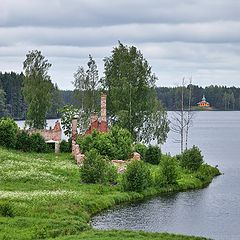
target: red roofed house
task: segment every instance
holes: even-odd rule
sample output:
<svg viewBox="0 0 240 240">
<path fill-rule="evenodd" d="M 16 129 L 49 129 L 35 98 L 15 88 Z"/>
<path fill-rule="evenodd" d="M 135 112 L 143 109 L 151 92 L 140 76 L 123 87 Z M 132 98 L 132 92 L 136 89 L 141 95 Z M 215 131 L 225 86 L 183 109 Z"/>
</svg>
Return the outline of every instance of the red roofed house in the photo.
<svg viewBox="0 0 240 240">
<path fill-rule="evenodd" d="M 207 103 L 205 96 L 203 95 L 202 101 L 196 104 L 200 107 L 210 107 L 210 105 L 208 101 Z"/>
</svg>

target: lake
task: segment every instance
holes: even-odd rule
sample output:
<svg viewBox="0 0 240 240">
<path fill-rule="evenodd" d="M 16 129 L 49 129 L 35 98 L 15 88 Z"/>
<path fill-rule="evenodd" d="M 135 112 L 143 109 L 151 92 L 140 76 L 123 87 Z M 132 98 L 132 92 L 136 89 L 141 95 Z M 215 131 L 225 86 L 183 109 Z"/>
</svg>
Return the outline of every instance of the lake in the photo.
<svg viewBox="0 0 240 240">
<path fill-rule="evenodd" d="M 92 220 L 92 226 L 97 229 L 117 229 L 142 230 L 152 232 L 167 232 L 191 235 L 197 235 L 222 240 L 240 240 L 240 112 L 232 112 L 210 111 L 208 112 L 196 112 L 193 125 L 190 130 L 189 145 L 195 145 L 199 146 L 206 162 L 214 166 L 218 165 L 220 170 L 225 174 L 216 178 L 207 188 L 200 190 L 179 193 L 169 194 L 139 203 L 122 206 L 118 206 L 99 215 L 95 216 Z M 170 132 L 167 142 L 162 147 L 162 151 L 167 153 L 176 154 L 180 152 L 180 145 L 173 142 L 176 137 L 174 133 Z M 169 115 L 173 114 L 170 111 Z"/>
</svg>

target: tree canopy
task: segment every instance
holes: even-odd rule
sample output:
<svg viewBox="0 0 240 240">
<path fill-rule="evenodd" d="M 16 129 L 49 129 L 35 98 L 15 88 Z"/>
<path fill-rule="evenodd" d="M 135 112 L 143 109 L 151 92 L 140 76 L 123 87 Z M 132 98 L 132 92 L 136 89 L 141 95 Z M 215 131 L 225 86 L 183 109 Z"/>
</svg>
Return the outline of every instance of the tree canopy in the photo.
<svg viewBox="0 0 240 240">
<path fill-rule="evenodd" d="M 98 101 L 99 96 L 98 92 L 99 80 L 97 65 L 95 61 L 92 57 L 93 56 L 89 55 L 89 59 L 87 63 L 87 70 L 85 70 L 83 66 L 79 66 L 74 74 L 74 79 L 73 84 L 75 88 L 74 91 L 75 91 L 75 95 L 78 100 L 78 107 L 82 107 L 80 108 L 85 111 L 83 112 L 89 113 L 97 110 L 99 99 Z"/>
<path fill-rule="evenodd" d="M 103 86 L 108 93 L 108 101 L 107 108 L 112 122 L 119 125 L 124 128 L 128 129 L 136 140 L 147 142 L 156 139 L 159 144 L 166 140 L 168 129 L 169 131 L 168 124 L 165 112 L 157 98 L 155 87 L 156 77 L 152 72 L 151 67 L 140 51 L 135 46 L 126 46 L 119 42 L 118 46 L 113 49 L 111 56 L 104 59 L 104 73 Z"/>
<path fill-rule="evenodd" d="M 48 71 L 51 65 L 45 57 L 41 53 L 41 51 L 33 50 L 26 55 L 26 59 L 23 64 L 23 68 L 25 72 L 23 91 L 24 98 L 28 106 L 27 117 L 27 124 L 31 127 L 41 129 L 46 126 L 46 116 L 47 112 L 51 105 L 51 99 L 52 95 L 53 85 L 48 74 Z"/>
</svg>

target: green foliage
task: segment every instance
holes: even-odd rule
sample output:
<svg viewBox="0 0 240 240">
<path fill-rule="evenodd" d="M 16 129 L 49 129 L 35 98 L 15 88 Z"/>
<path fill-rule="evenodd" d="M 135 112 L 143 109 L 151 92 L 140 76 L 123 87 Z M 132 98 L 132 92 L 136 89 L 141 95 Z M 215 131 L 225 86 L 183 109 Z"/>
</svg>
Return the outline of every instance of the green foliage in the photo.
<svg viewBox="0 0 240 240">
<path fill-rule="evenodd" d="M 107 181 L 112 184 L 115 184 L 117 181 L 118 175 L 117 171 L 117 167 L 110 163 L 108 163 L 107 166 L 106 173 Z"/>
<path fill-rule="evenodd" d="M 9 114 L 8 113 L 6 106 L 6 94 L 3 89 L 2 90 L 0 86 L 0 118 L 3 117 L 4 117 Z"/>
<path fill-rule="evenodd" d="M 117 123 L 120 127 L 128 129 L 134 138 L 135 140 L 149 142 L 155 138 L 160 144 L 166 140 L 166 134 L 169 130 L 166 114 L 160 103 L 157 99 L 155 87 L 156 76 L 152 72 L 151 67 L 143 56 L 143 55 L 136 47 L 132 46 L 128 47 L 119 42 L 119 45 L 113 49 L 111 56 L 104 59 L 105 73 L 103 84 L 106 90 L 108 90 L 108 102 L 107 106 L 112 122 Z"/>
<path fill-rule="evenodd" d="M 63 99 L 60 91 L 57 84 L 55 83 L 53 87 L 52 85 L 51 98 L 51 106 L 47 113 L 47 118 L 59 118 L 60 116 L 59 110 L 63 105 Z"/>
<path fill-rule="evenodd" d="M 40 153 L 41 152 L 48 152 L 49 150 L 47 143 L 45 143 L 45 141 L 43 137 L 38 133 L 33 133 L 35 134 L 30 135 L 30 140 L 31 148 L 30 146 L 31 151 Z"/>
<path fill-rule="evenodd" d="M 79 169 L 69 153 L 53 154 L 55 153 L 29 153 L 12 150 L 8 150 L 0 147 L 0 174 L 1 178 L 0 185 L 1 197 L 7 199 L 0 201 L 4 203 L 9 202 L 15 217 L 1 217 L 0 239 L 4 239 L 29 240 L 41 238 L 78 239 L 126 239 L 131 239 L 135 237 L 137 239 L 162 239 L 166 240 L 181 239 L 196 239 L 192 237 L 184 237 L 177 235 L 124 231 L 85 231 L 91 228 L 89 225 L 90 217 L 117 204 L 143 200 L 148 197 L 163 193 L 175 191 L 200 188 L 204 186 L 201 180 L 196 177 L 197 173 L 190 173 L 181 169 L 181 173 L 177 184 L 161 188 L 155 188 L 151 187 L 146 189 L 140 193 L 120 191 L 120 186 L 114 186 L 107 184 L 79 184 Z M 146 164 L 152 171 L 157 170 L 159 166 Z"/>
<path fill-rule="evenodd" d="M 43 138 L 39 133 L 35 133 L 30 135 L 25 131 L 19 131 L 16 137 L 17 137 L 15 148 L 18 150 L 25 152 L 34 152 L 43 153 L 51 151 L 50 148 Z"/>
<path fill-rule="evenodd" d="M 158 165 L 160 161 L 161 157 L 161 151 L 159 147 L 155 146 L 149 146 L 147 150 L 146 149 L 145 157 L 145 161 L 152 164 Z"/>
<path fill-rule="evenodd" d="M 218 169 L 210 166 L 206 164 L 202 164 L 199 168 L 197 172 L 196 173 L 196 177 L 202 181 L 204 182 L 208 182 L 211 181 L 212 177 L 215 176 L 220 175 L 220 173 Z"/>
<path fill-rule="evenodd" d="M 22 151 L 27 152 L 31 151 L 32 146 L 31 145 L 31 139 L 28 133 L 24 131 L 19 131 L 17 135 L 17 139 L 15 148 Z"/>
<path fill-rule="evenodd" d="M 124 191 L 130 191 L 141 192 L 149 186 L 151 182 L 151 178 L 150 171 L 146 164 L 142 161 L 133 160 L 129 165 L 128 163 L 126 171 L 123 176 L 123 181 L 122 183 Z"/>
<path fill-rule="evenodd" d="M 41 51 L 33 50 L 26 55 L 26 59 L 23 64 L 23 68 L 25 72 L 23 91 L 24 98 L 28 106 L 27 115 L 27 119 L 26 123 L 31 127 L 39 129 L 43 129 L 46 125 L 46 116 L 47 112 L 51 105 L 52 92 L 54 88 L 49 76 L 48 71 L 51 65 L 45 58 L 41 53 Z"/>
<path fill-rule="evenodd" d="M 100 155 L 96 149 L 93 149 L 88 152 L 87 152 L 84 160 L 83 165 L 80 169 L 80 173 L 82 182 L 87 183 L 105 183 L 109 181 L 108 174 L 108 173 L 113 170 L 108 167 L 109 163 Z M 111 173 L 111 179 L 113 175 Z"/>
<path fill-rule="evenodd" d="M 113 126 L 109 132 L 109 137 L 111 141 L 114 146 L 115 151 L 114 154 L 114 158 L 119 159 L 124 159 L 122 160 L 128 159 L 131 153 L 132 149 L 131 144 L 132 146 L 133 141 L 131 133 L 126 129 L 121 128 L 117 126 Z"/>
<path fill-rule="evenodd" d="M 181 166 L 192 171 L 195 171 L 199 169 L 199 168 L 203 163 L 203 155 L 202 157 L 201 152 L 197 146 L 193 146 L 193 147 L 189 149 L 184 151 L 180 158 Z"/>
<path fill-rule="evenodd" d="M 70 141 L 62 140 L 60 143 L 60 152 L 65 152 L 63 153 L 71 152 L 71 142 Z"/>
<path fill-rule="evenodd" d="M 9 203 L 11 202 L 0 202 L 0 216 L 5 217 L 13 217 L 15 216 L 13 208 L 11 204 Z"/>
<path fill-rule="evenodd" d="M 72 105 L 65 105 L 64 107 L 59 110 L 59 111 L 61 115 L 61 124 L 64 131 L 64 134 L 70 137 L 72 133 L 72 119 L 75 117 L 79 117 L 79 109 L 74 108 L 74 106 Z M 78 120 L 78 125 L 79 123 L 79 119 Z"/>
<path fill-rule="evenodd" d="M 98 151 L 101 155 L 106 156 L 111 159 L 121 159 L 123 160 L 128 159 L 132 151 L 131 146 L 133 142 L 131 135 L 128 130 L 120 128 L 120 127 L 115 126 L 111 128 L 109 132 L 105 133 L 100 133 L 95 130 L 93 133 L 84 137 L 78 137 L 77 142 L 80 146 L 81 151 L 84 153 L 89 151 L 94 148 L 98 150 Z"/>
<path fill-rule="evenodd" d="M 115 148 L 111 141 L 111 140 L 109 137 L 109 133 L 100 133 L 95 130 L 94 129 L 93 133 L 88 135 L 84 137 L 79 137 L 77 140 L 77 142 L 80 146 L 81 151 L 84 153 L 85 153 L 91 150 L 92 149 L 96 149 L 101 155 L 109 157 L 111 159 L 113 158 L 115 150 Z"/>
<path fill-rule="evenodd" d="M 185 236 L 177 234 L 163 233 L 155 233 L 140 231 L 120 230 L 106 230 L 102 231 L 98 230 L 89 230 L 91 231 L 86 231 L 78 235 L 61 238 L 61 240 L 83 240 L 81 239 L 87 240 L 85 239 L 92 240 L 143 240 L 152 240 L 150 239 L 159 240 L 209 240 L 209 239 L 202 237 Z"/>
<path fill-rule="evenodd" d="M 22 119 L 25 117 L 26 113 L 26 105 L 23 98 L 22 91 L 23 79 L 24 77 L 22 73 L 19 74 L 11 71 L 12 72 L 7 73 L 7 72 L 4 73 L 0 72 L 0 87 L 3 91 L 0 91 L 0 116 L 1 118 L 1 114 L 5 116 L 10 116 L 15 119 Z"/>
<path fill-rule="evenodd" d="M 134 151 L 139 153 L 141 156 L 141 160 L 146 161 L 145 156 L 146 156 L 146 152 L 148 148 L 145 144 L 140 143 L 136 143 L 138 144 L 135 144 L 133 149 Z"/>
<path fill-rule="evenodd" d="M 162 157 L 159 168 L 156 181 L 158 185 L 162 187 L 162 186 L 171 185 L 175 184 L 177 179 L 178 174 L 177 169 L 177 160 L 174 158 L 170 156 L 165 156 L 163 157 Z"/>
<path fill-rule="evenodd" d="M 3 146 L 9 148 L 14 148 L 16 143 L 17 138 L 16 136 L 18 131 L 18 127 L 14 120 L 9 118 L 3 118 L 1 119 L 0 120 L 0 146 Z"/>
</svg>

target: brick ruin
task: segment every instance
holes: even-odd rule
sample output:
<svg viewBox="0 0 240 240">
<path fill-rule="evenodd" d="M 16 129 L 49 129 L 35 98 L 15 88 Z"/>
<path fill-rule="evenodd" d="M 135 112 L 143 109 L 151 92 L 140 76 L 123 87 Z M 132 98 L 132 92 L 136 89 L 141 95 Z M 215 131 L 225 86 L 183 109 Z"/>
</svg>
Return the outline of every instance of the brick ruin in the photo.
<svg viewBox="0 0 240 240">
<path fill-rule="evenodd" d="M 97 113 L 92 114 L 89 127 L 83 135 L 84 136 L 85 136 L 92 133 L 94 129 L 98 131 L 103 133 L 108 131 L 107 119 L 106 102 L 107 95 L 103 93 L 101 95 L 101 114 L 99 119 Z M 84 159 L 85 155 L 81 153 L 80 148 L 80 147 L 76 142 L 78 134 L 77 131 L 77 126 L 78 118 L 73 118 L 72 121 L 72 154 L 74 157 L 78 166 L 80 166 L 82 163 Z M 126 163 L 127 165 L 128 161 L 118 160 L 112 160 L 112 163 L 116 165 L 118 167 L 118 171 L 120 172 L 124 172 L 126 168 Z M 136 152 L 133 152 L 131 160 L 140 160 L 141 158 L 140 154 Z"/>
<path fill-rule="evenodd" d="M 98 115 L 97 113 L 93 113 L 91 117 L 90 124 L 89 128 L 87 130 L 84 135 L 87 135 L 92 133 L 94 129 L 95 129 L 100 132 L 107 132 L 108 130 L 107 119 L 106 102 L 107 95 L 103 93 L 101 95 L 101 113 L 100 118 L 99 120 Z"/>
<path fill-rule="evenodd" d="M 57 120 L 55 123 L 54 128 L 49 130 L 45 129 L 41 130 L 42 129 L 31 129 L 27 130 L 27 133 L 31 135 L 31 134 L 38 133 L 43 137 L 46 142 L 46 143 L 50 144 L 54 144 L 55 152 L 56 153 L 58 153 L 60 150 L 60 144 L 62 136 L 62 131 L 61 126 L 59 121 Z"/>
<path fill-rule="evenodd" d="M 103 93 L 101 95 L 101 114 L 99 119 L 97 113 L 93 113 L 91 117 L 90 123 L 89 127 L 83 135 L 85 136 L 90 134 L 94 131 L 92 130 L 96 130 L 103 133 L 108 131 L 107 119 L 106 102 L 107 95 Z M 76 144 L 77 134 L 78 136 L 77 129 L 77 118 L 73 118 L 72 121 L 72 153 L 78 165 L 82 165 L 81 164 L 84 159 L 84 154 L 81 154 L 80 148 L 78 144 Z"/>
</svg>

